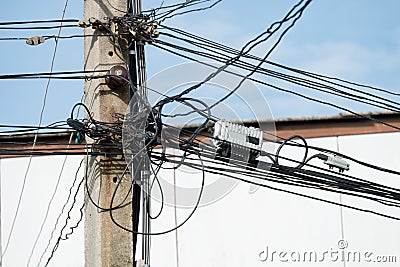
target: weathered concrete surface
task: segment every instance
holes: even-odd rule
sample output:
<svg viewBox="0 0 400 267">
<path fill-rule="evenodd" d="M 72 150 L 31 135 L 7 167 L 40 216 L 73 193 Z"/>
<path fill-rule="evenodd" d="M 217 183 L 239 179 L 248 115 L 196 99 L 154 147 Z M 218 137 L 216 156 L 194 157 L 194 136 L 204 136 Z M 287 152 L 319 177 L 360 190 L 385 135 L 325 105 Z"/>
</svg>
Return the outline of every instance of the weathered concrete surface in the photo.
<svg viewBox="0 0 400 267">
<path fill-rule="evenodd" d="M 90 267 L 123 266 L 132 266 L 132 238 L 131 234 L 121 229 L 112 222 L 108 211 L 102 212 L 90 201 L 85 191 L 86 206 L 85 211 L 85 266 Z M 116 187 L 115 178 L 120 176 L 126 165 L 124 159 L 120 157 L 91 157 L 88 162 L 88 190 L 96 203 L 103 208 L 109 208 L 112 195 Z M 93 118 L 97 120 L 111 122 L 116 121 L 111 115 L 116 112 L 124 114 L 129 101 L 128 88 L 117 90 L 111 90 L 105 84 L 104 79 L 93 79 L 85 83 L 85 102 L 92 114 Z M 84 40 L 85 70 L 108 70 L 115 65 L 123 65 L 118 49 L 108 41 L 106 37 L 89 37 Z M 99 19 L 106 17 L 120 16 L 124 14 L 116 10 L 126 10 L 127 0 L 84 0 L 84 19 L 92 17 Z M 131 205 L 114 211 L 113 215 L 118 222 L 126 227 L 131 229 Z M 116 194 L 114 206 L 122 202 L 129 190 L 131 181 L 130 176 L 124 178 Z M 99 33 L 96 29 L 86 28 L 84 34 L 89 35 Z M 131 201 L 128 195 L 127 202 Z"/>
</svg>

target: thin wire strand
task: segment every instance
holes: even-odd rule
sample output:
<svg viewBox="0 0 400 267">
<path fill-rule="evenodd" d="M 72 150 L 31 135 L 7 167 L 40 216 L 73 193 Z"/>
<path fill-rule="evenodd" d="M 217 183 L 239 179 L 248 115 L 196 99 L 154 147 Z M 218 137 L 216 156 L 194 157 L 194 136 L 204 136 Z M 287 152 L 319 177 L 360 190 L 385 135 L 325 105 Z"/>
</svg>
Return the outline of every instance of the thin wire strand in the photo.
<svg viewBox="0 0 400 267">
<path fill-rule="evenodd" d="M 61 180 L 68 157 L 68 155 L 65 155 L 59 173 L 57 181 L 50 199 L 48 203 L 47 209 L 38 233 L 37 235 L 28 260 L 27 265 L 28 266 L 29 266 L 36 247 L 43 230 L 48 218 L 49 212 L 55 196 L 58 190 L 59 184 Z M 68 151 L 73 138 L 73 133 L 71 133 L 66 151 Z"/>
<path fill-rule="evenodd" d="M 73 201 L 72 205 L 68 211 L 67 216 L 67 217 L 58 237 L 56 242 L 52 249 L 51 253 L 46 262 L 45 266 L 49 266 L 48 265 L 54 256 L 56 251 L 58 248 L 61 241 L 64 240 L 68 239 L 67 235 L 71 235 L 67 233 L 65 238 L 62 237 L 64 231 L 67 227 L 68 226 L 68 222 L 71 218 L 71 213 L 76 204 L 77 196 L 80 191 L 82 183 L 83 183 L 83 179 L 81 179 L 80 184 L 79 182 L 77 190 L 75 193 L 73 197 Z M 82 220 L 83 216 L 83 215 L 82 211 L 84 206 L 84 202 L 83 200 L 83 204 L 79 210 L 80 210 L 80 217 L 76 225 L 70 228 L 72 229 L 76 228 Z"/>
<path fill-rule="evenodd" d="M 30 156 L 24 177 L 23 182 L 16 209 L 11 226 L 9 235 L 8 236 L 5 249 L 2 253 L 3 258 L 6 253 L 9 246 L 10 242 L 14 229 L 16 220 L 18 216 L 21 203 L 25 188 L 26 182 L 30 168 L 32 160 L 32 156 Z M 46 85 L 43 101 L 43 103 L 40 114 L 39 120 L 38 127 L 41 127 L 44 112 L 46 104 L 48 89 L 50 84 L 51 78 L 49 78 Z M 56 55 L 58 46 L 58 39 L 55 39 L 55 45 L 51 62 L 50 72 L 54 71 L 53 70 Z M 61 20 L 63 20 L 65 15 L 68 3 L 69 0 L 66 0 L 62 13 Z M 32 146 L 32 151 L 35 147 L 38 136 L 39 128 L 36 133 L 34 138 L 34 142 Z M 60 36 L 62 28 L 60 27 L 57 35 Z M 60 24 L 62 27 L 62 22 Z"/>
<path fill-rule="evenodd" d="M 72 191 L 76 183 L 79 172 L 84 161 L 83 158 L 80 162 L 80 163 L 76 172 L 75 171 L 75 176 L 72 184 L 70 188 L 69 189 L 69 193 L 67 199 L 64 204 L 57 218 L 53 228 L 51 232 L 50 237 L 47 244 L 40 257 L 39 261 L 36 266 L 39 267 L 43 258 L 49 247 L 52 240 L 60 219 L 61 217 L 64 213 L 64 211 L 70 200 L 72 195 Z"/>
<path fill-rule="evenodd" d="M 326 79 L 317 78 L 306 74 L 301 74 L 321 81 L 321 82 L 309 80 L 295 76 L 286 74 L 261 67 L 260 64 L 258 67 L 252 64 L 239 59 L 238 61 L 233 63 L 234 66 L 250 71 L 254 71 L 261 74 L 288 82 L 300 86 L 340 97 L 376 107 L 388 110 L 392 112 L 400 112 L 400 107 L 398 101 L 394 101 L 380 96 L 378 95 L 369 93 L 364 90 L 361 90 L 353 88 L 336 83 L 327 81 Z M 166 42 L 160 40 L 156 40 L 157 43 L 176 49 L 211 59 L 223 63 L 231 57 L 221 52 L 215 51 L 215 49 L 211 48 L 204 44 L 189 40 L 166 33 L 163 34 L 166 36 L 181 40 L 210 52 L 202 52 Z M 245 55 L 244 57 L 255 59 L 260 62 L 262 62 L 261 58 L 257 58 L 250 55 Z M 352 93 L 333 87 L 338 86 L 351 91 L 356 93 Z M 232 51 L 234 55 L 238 55 L 239 52 Z M 269 63 L 267 60 L 262 63 Z M 331 85 L 327 85 L 323 83 L 333 84 Z M 232 53 L 230 50 L 228 53 Z"/>
<path fill-rule="evenodd" d="M 375 118 L 355 112 L 348 108 L 346 108 L 336 104 L 311 97 L 294 91 L 277 86 L 251 77 L 247 79 L 270 88 L 276 90 L 291 94 L 301 98 L 321 104 L 333 107 L 337 109 L 345 111 L 353 115 L 366 119 L 371 120 L 384 125 L 397 130 L 400 130 L 400 127 L 391 124 Z M 170 53 L 190 60 L 215 69 L 221 69 L 212 64 L 206 63 L 189 56 L 181 54 L 177 52 L 161 46 L 155 43 L 152 44 L 152 45 Z M 226 69 L 223 71 L 236 76 L 244 78 L 246 76 Z"/>
<path fill-rule="evenodd" d="M 48 23 L 52 23 L 57 22 L 55 23 L 72 22 L 79 22 L 79 19 L 66 19 L 58 20 L 60 19 L 57 19 L 53 20 L 45 20 L 27 21 L 22 21 L 4 22 L 0 22 L 1 27 L 2 26 L 7 25 L 13 25 L 30 24 L 37 24 Z"/>
<path fill-rule="evenodd" d="M 80 27 L 77 25 L 60 25 L 58 26 L 42 26 L 24 27 L 0 27 L 0 30 L 35 30 L 52 29 L 57 29 L 62 30 L 60 29 L 65 28 Z"/>
</svg>

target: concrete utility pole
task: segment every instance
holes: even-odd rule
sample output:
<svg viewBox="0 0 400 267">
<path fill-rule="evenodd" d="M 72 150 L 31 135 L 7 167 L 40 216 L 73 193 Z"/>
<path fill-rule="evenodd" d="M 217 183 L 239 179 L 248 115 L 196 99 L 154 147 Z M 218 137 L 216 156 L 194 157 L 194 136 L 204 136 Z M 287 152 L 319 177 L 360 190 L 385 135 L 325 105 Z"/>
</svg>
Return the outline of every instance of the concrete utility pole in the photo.
<svg viewBox="0 0 400 267">
<path fill-rule="evenodd" d="M 132 234 L 121 229 L 112 222 L 108 211 L 103 211 L 92 203 L 85 192 L 86 205 L 85 210 L 85 267 L 133 266 L 134 260 L 132 253 Z M 94 156 L 89 158 L 88 165 L 88 190 L 95 203 L 102 208 L 109 208 L 111 199 L 118 180 L 126 166 L 125 160 L 120 156 Z M 85 103 L 95 120 L 106 122 L 115 122 L 114 113 L 120 113 L 125 114 L 129 101 L 129 86 L 112 90 L 104 83 L 104 79 L 96 79 L 85 82 Z M 121 58 L 127 58 L 127 55 L 121 55 L 118 48 L 105 37 L 94 37 L 86 37 L 84 42 L 85 70 L 107 70 L 116 65 L 125 66 Z M 128 0 L 84 0 L 84 19 L 95 18 L 101 20 L 106 17 L 124 16 L 128 5 Z M 116 220 L 127 228 L 132 229 L 131 209 L 129 205 L 123 208 L 114 210 L 113 214 Z M 131 185 L 131 176 L 125 176 L 120 185 L 113 204 L 115 206 L 122 202 L 124 198 L 128 193 Z M 84 30 L 86 35 L 99 34 L 99 30 L 95 30 L 89 27 Z M 120 43 L 122 50 L 127 51 L 127 44 Z"/>
</svg>

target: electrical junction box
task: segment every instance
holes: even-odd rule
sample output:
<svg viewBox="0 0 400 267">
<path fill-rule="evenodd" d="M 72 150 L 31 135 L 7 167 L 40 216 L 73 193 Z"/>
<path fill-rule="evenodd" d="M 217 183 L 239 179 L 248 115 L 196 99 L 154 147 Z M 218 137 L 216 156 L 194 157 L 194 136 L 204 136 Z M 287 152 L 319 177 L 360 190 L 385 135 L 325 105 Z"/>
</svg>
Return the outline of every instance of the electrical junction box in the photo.
<svg viewBox="0 0 400 267">
<path fill-rule="evenodd" d="M 259 129 L 252 127 L 247 127 L 243 125 L 238 124 L 223 120 L 220 120 L 215 123 L 213 136 L 212 143 L 217 147 L 217 151 L 221 156 L 228 157 L 238 157 L 246 161 L 250 161 L 256 158 L 260 154 L 262 147 L 263 136 L 263 132 Z"/>
</svg>

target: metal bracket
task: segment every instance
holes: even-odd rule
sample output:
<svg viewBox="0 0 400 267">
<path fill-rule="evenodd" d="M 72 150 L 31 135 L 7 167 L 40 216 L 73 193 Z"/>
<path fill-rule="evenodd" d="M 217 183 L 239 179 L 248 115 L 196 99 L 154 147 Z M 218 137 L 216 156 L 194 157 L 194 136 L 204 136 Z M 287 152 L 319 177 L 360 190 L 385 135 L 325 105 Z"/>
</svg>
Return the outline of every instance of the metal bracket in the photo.
<svg viewBox="0 0 400 267">
<path fill-rule="evenodd" d="M 78 26 L 82 28 L 85 28 L 92 27 L 93 29 L 104 30 L 104 26 L 110 27 L 110 19 L 105 17 L 103 21 L 97 19 L 93 17 L 91 17 L 91 18 L 78 21 Z"/>
</svg>

